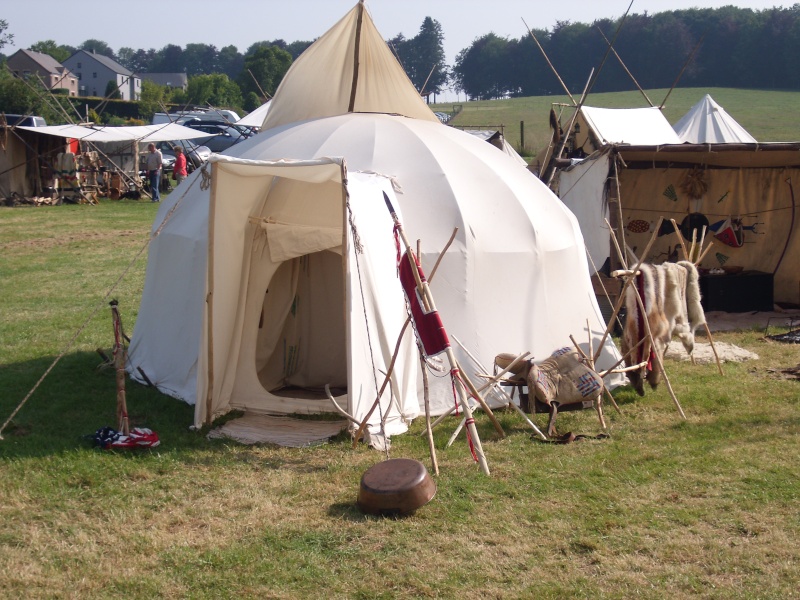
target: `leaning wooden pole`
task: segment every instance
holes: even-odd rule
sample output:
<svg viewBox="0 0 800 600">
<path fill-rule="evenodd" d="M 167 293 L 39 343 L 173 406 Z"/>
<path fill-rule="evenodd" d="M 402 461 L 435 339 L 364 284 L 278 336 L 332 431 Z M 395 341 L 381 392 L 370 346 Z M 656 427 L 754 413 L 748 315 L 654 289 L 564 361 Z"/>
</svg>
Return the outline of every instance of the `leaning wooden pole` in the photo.
<svg viewBox="0 0 800 600">
<path fill-rule="evenodd" d="M 490 475 L 489 468 L 482 447 L 466 392 L 466 386 L 461 375 L 453 350 L 445 336 L 444 351 L 451 369 L 451 375 L 454 379 L 458 400 L 467 419 L 466 423 L 475 457 L 485 475 Z M 426 309 L 432 313 L 436 313 L 436 306 L 429 285 L 421 273 L 417 260 L 405 234 L 401 223 L 388 196 L 384 191 L 384 200 L 394 222 L 396 231 L 404 246 L 407 259 L 416 284 L 416 291 Z M 443 325 L 440 332 L 444 334 Z"/>
<path fill-rule="evenodd" d="M 113 352 L 116 375 L 117 398 L 116 411 L 118 430 L 124 435 L 129 435 L 129 422 L 126 401 L 125 378 L 125 364 L 126 360 L 121 321 L 118 309 L 118 301 L 113 299 L 110 303 L 111 308 L 115 342 Z"/>
</svg>

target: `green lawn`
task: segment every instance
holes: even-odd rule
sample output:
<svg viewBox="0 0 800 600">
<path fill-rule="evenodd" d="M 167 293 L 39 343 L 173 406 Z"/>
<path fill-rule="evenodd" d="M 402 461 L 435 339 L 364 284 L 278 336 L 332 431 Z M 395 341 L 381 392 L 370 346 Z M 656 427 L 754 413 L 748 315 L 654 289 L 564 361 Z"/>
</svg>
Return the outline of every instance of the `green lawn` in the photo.
<svg viewBox="0 0 800 600">
<path fill-rule="evenodd" d="M 458 419 L 446 420 L 435 432 L 440 469 L 437 497 L 414 516 L 403 519 L 365 517 L 354 505 L 362 473 L 385 456 L 362 446 L 354 450 L 345 435 L 323 446 L 299 450 L 210 440 L 190 429 L 193 407 L 129 381 L 126 392 L 132 424 L 156 429 L 163 442 L 158 448 L 137 453 L 95 450 L 85 436 L 114 421 L 116 390 L 113 370 L 100 370 L 97 348 L 110 349 L 113 338 L 108 300 L 117 298 L 128 334 L 134 328 L 144 277 L 147 238 L 157 207 L 146 201 L 102 201 L 100 205 L 0 209 L 0 425 L 63 352 L 62 357 L 5 430 L 0 446 L 0 597 L 7 598 L 485 598 L 788 598 L 800 589 L 800 382 L 781 378 L 775 371 L 800 364 L 800 347 L 767 341 L 760 330 L 720 334 L 714 337 L 757 352 L 759 360 L 727 365 L 722 378 L 714 365 L 667 362 L 667 370 L 688 419 L 681 420 L 664 386 L 640 399 L 627 387 L 614 392 L 622 414 L 606 408 L 611 437 L 558 445 L 537 443 L 516 413 L 497 413 L 507 436 L 501 440 L 483 414 L 476 418 L 492 474 L 486 478 L 472 461 L 463 436 L 449 449 L 443 448 Z M 419 419 L 409 435 L 395 437 L 391 455 L 430 462 Z M 560 414 L 559 430 L 594 435 L 599 429 L 593 410 Z"/>
</svg>

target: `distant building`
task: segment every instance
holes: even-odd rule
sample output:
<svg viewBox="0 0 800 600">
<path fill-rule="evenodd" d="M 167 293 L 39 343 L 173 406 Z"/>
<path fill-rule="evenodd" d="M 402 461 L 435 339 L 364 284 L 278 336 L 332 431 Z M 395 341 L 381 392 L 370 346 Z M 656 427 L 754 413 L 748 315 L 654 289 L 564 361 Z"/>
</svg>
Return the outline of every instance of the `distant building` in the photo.
<svg viewBox="0 0 800 600">
<path fill-rule="evenodd" d="M 80 50 L 63 62 L 78 78 L 79 96 L 105 97 L 109 80 L 118 87 L 123 100 L 139 100 L 141 93 L 141 79 L 112 59 L 104 55 L 84 50 Z"/>
<path fill-rule="evenodd" d="M 188 77 L 186 73 L 141 73 L 137 75 L 143 80 L 150 81 L 161 86 L 165 86 L 176 89 L 186 90 L 188 85 Z"/>
<path fill-rule="evenodd" d="M 8 68 L 16 75 L 22 78 L 39 78 L 48 89 L 67 89 L 70 96 L 77 96 L 79 91 L 78 77 L 65 66 L 49 55 L 22 48 L 7 59 Z"/>
</svg>

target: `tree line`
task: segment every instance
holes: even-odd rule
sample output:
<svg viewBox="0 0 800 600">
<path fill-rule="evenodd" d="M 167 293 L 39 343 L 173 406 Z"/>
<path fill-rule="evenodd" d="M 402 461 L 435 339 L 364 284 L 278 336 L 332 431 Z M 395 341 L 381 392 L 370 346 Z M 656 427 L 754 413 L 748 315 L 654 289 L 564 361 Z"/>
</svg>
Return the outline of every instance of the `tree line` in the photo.
<svg viewBox="0 0 800 600">
<path fill-rule="evenodd" d="M 716 9 L 691 9 L 629 15 L 625 18 L 597 20 L 591 24 L 559 22 L 550 30 L 525 31 L 518 39 L 503 38 L 491 33 L 482 36 L 458 54 L 451 74 L 454 87 L 473 99 L 486 99 L 564 94 L 563 87 L 546 60 L 546 55 L 572 95 L 580 95 L 593 68 L 598 71 L 592 92 L 614 92 L 634 89 L 631 74 L 643 89 L 670 88 L 679 77 L 681 87 L 723 87 L 753 89 L 800 89 L 800 72 L 795 68 L 800 51 L 800 3 L 789 8 L 745 9 L 728 6 Z M 619 58 L 608 51 L 610 40 Z"/>
</svg>

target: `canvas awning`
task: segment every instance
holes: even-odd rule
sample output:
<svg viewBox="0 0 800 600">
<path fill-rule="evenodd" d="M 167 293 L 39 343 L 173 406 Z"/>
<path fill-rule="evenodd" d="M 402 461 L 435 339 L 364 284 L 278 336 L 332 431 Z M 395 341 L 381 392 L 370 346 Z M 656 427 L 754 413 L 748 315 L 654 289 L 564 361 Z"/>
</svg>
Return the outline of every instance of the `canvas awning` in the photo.
<svg viewBox="0 0 800 600">
<path fill-rule="evenodd" d="M 604 144 L 656 145 L 665 144 L 680 144 L 681 141 L 659 108 L 610 109 L 584 106 L 581 110 L 587 123 L 592 129 L 598 142 Z"/>
<path fill-rule="evenodd" d="M 88 141 L 93 142 L 122 142 L 127 141 L 154 142 L 195 139 L 208 136 L 207 132 L 200 131 L 172 123 L 165 124 L 136 126 L 101 126 L 79 125 L 61 125 L 41 127 L 17 127 L 19 129 L 42 134 Z"/>
</svg>

